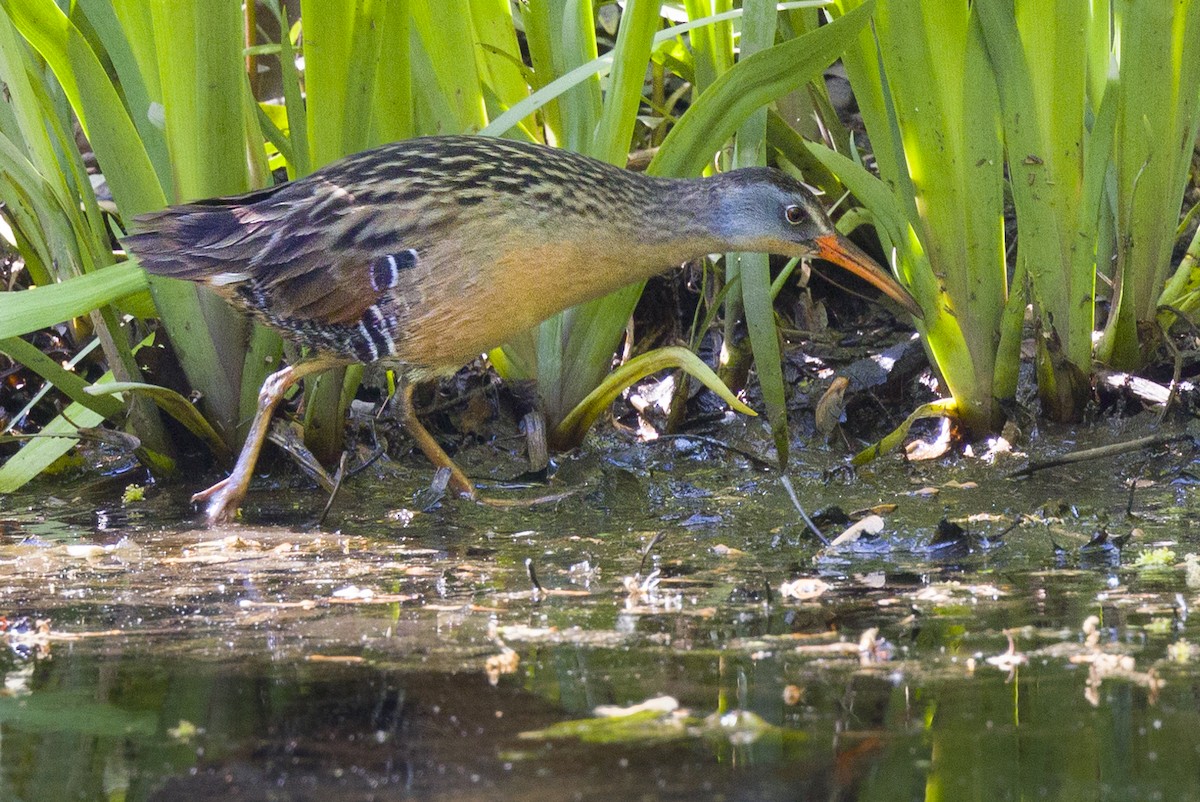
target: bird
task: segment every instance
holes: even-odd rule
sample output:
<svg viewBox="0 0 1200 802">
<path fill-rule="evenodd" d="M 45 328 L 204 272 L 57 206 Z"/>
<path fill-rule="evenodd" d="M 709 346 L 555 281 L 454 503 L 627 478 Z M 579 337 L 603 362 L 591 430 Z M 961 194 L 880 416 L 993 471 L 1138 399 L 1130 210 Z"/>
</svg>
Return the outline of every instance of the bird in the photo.
<svg viewBox="0 0 1200 802">
<path fill-rule="evenodd" d="M 257 411 L 233 471 L 227 478 L 194 496 L 211 524 L 233 520 L 247 491 L 274 410 L 289 388 L 309 375 L 347 364 L 381 362 L 397 371 L 399 417 L 416 444 L 436 466 L 450 468 L 450 490 L 474 498 L 475 487 L 416 418 L 411 402 L 413 384 L 452 373 L 470 360 L 561 311 L 708 254 L 736 251 L 823 258 L 863 278 L 919 318 L 922 307 L 893 276 L 837 231 L 815 195 L 798 180 L 775 168 L 748 167 L 691 179 L 654 177 L 548 145 L 480 136 L 431 136 L 399 141 L 345 157 L 302 178 L 244 194 L 185 203 L 135 217 L 123 245 L 148 273 L 201 284 L 306 349 L 304 357 L 268 376 L 260 392 Z"/>
</svg>

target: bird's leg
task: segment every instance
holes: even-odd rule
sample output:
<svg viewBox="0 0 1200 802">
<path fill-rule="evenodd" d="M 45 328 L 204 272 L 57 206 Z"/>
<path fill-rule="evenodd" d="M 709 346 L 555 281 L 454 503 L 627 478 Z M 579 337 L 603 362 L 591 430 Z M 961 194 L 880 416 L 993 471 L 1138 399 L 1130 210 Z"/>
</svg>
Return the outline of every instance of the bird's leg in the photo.
<svg viewBox="0 0 1200 802">
<path fill-rule="evenodd" d="M 329 360 L 317 358 L 288 366 L 268 376 L 259 393 L 257 411 L 234 469 L 228 477 L 209 488 L 194 495 L 191 500 L 196 503 L 207 501 L 206 515 L 209 525 L 232 520 L 248 489 L 257 460 L 269 428 L 273 413 L 289 388 L 308 375 L 328 369 L 334 365 Z"/>
<path fill-rule="evenodd" d="M 398 391 L 395 403 L 399 405 L 397 409 L 401 423 L 420 449 L 436 468 L 448 468 L 450 472 L 449 488 L 455 493 L 472 499 L 476 499 L 476 491 L 472 482 L 446 453 L 417 418 L 412 403 L 413 385 L 405 381 Z"/>
</svg>

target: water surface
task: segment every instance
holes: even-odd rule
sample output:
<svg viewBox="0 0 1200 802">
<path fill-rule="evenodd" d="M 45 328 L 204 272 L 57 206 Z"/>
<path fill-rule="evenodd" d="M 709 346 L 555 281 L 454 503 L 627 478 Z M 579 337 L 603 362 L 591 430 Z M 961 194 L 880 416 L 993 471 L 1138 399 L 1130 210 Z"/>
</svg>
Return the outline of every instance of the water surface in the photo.
<svg viewBox="0 0 1200 802">
<path fill-rule="evenodd" d="M 675 440 L 645 445 L 606 444 L 566 460 L 558 484 L 580 491 L 552 505 L 508 511 L 449 500 L 422 511 L 425 466 L 384 464 L 348 483 L 321 526 L 319 492 L 260 484 L 239 525 L 205 530 L 185 498 L 192 487 L 150 487 L 141 503 L 119 501 L 129 476 L 56 482 L 0 501 L 0 609 L 10 628 L 0 662 L 0 799 L 331 800 L 390 799 L 1186 800 L 1200 798 L 1200 637 L 1190 616 L 1200 578 L 1187 559 L 1196 547 L 1192 454 L 1182 445 L 1010 479 L 1024 456 L 907 463 L 890 457 L 852 477 L 828 472 L 841 458 L 818 447 L 798 454 L 790 475 L 808 509 L 835 536 L 837 513 L 881 512 L 882 532 L 829 551 L 804 527 L 776 476 L 708 443 Z M 1143 432 L 1108 428 L 1055 437 L 1055 450 L 1132 438 Z M 491 490 L 509 498 L 546 492 Z"/>
</svg>

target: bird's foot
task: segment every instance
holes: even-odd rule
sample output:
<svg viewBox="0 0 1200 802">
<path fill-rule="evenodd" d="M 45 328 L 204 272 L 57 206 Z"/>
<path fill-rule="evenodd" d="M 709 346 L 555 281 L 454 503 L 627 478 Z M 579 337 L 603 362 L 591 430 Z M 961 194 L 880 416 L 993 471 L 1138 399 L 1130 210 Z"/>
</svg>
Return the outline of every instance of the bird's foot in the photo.
<svg viewBox="0 0 1200 802">
<path fill-rule="evenodd" d="M 218 482 L 212 486 L 193 495 L 191 499 L 193 503 L 206 503 L 206 520 L 209 525 L 231 522 L 236 517 L 241 501 L 244 496 L 244 490 L 231 481 L 234 477 L 230 476 Z"/>
<path fill-rule="evenodd" d="M 463 497 L 476 502 L 479 498 L 478 494 L 473 482 L 468 478 L 456 464 L 451 461 L 448 466 L 450 473 L 449 479 L 446 488 L 451 495 Z"/>
</svg>

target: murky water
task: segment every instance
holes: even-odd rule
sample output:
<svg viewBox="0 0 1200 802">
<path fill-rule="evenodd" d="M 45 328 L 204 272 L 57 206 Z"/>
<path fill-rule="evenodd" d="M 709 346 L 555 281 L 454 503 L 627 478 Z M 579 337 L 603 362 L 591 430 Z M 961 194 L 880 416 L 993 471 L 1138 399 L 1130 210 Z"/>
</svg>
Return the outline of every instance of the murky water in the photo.
<svg viewBox="0 0 1200 802">
<path fill-rule="evenodd" d="M 0 499 L 0 610 L 11 628 L 0 661 L 0 799 L 246 799 L 255 800 L 463 799 L 1200 800 L 1200 634 L 1190 616 L 1200 578 L 1186 556 L 1200 550 L 1191 520 L 1196 495 L 1194 455 L 1183 444 L 1009 479 L 1024 457 L 906 463 L 891 457 L 851 478 L 822 476 L 839 460 L 822 450 L 799 452 L 791 476 L 809 512 L 884 507 L 881 533 L 828 551 L 804 528 L 776 477 L 703 442 L 668 441 L 588 451 L 562 466 L 560 483 L 581 491 L 553 505 L 502 511 L 457 501 L 414 512 L 427 469 L 384 465 L 351 481 L 321 527 L 313 524 L 324 501 L 316 491 L 266 489 L 251 496 L 242 526 L 200 529 L 182 488 L 150 488 L 143 502 L 119 502 L 127 478 L 82 481 Z M 1130 439 L 1145 431 L 1093 430 L 1058 449 Z M 826 523 L 829 536 L 849 525 Z"/>
</svg>

